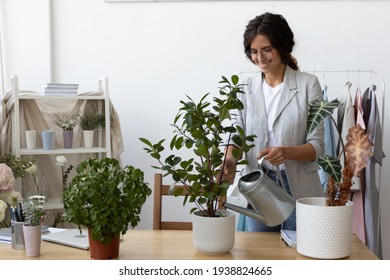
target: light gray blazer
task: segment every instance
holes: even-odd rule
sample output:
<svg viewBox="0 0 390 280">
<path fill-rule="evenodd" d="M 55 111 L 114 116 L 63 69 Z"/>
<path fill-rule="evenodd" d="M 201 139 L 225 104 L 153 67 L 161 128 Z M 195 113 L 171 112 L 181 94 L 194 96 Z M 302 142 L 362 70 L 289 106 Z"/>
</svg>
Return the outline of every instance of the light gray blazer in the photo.
<svg viewBox="0 0 390 280">
<path fill-rule="evenodd" d="M 306 126 L 308 114 L 308 103 L 313 101 L 322 99 L 322 93 L 320 85 L 316 76 L 303 72 L 296 71 L 287 66 L 284 79 L 285 87 L 278 105 L 273 128 L 275 134 L 275 138 L 279 146 L 295 146 L 307 143 L 312 144 L 315 150 L 317 158 L 323 155 L 324 151 L 324 128 L 322 124 L 314 131 L 308 135 L 306 133 Z M 259 75 L 249 78 L 244 88 L 245 94 L 241 94 L 240 98 L 244 105 L 244 109 L 238 112 L 234 123 L 242 127 L 247 135 L 257 135 L 254 142 L 255 146 L 245 156 L 248 162 L 243 174 L 246 174 L 259 168 L 256 157 L 260 150 L 265 149 L 268 139 L 268 129 L 267 118 L 262 82 L 264 81 L 261 72 Z M 295 200 L 302 197 L 319 196 L 324 196 L 324 191 L 320 181 L 318 173 L 319 167 L 316 160 L 312 162 L 305 162 L 286 160 L 285 166 L 291 189 Z"/>
</svg>

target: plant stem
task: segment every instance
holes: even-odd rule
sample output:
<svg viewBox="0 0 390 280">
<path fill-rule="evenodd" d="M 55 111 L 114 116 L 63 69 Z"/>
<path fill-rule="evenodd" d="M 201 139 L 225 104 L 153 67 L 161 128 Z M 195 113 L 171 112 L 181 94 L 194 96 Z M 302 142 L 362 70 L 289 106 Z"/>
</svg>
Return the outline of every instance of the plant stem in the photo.
<svg viewBox="0 0 390 280">
<path fill-rule="evenodd" d="M 36 178 L 34 173 L 32 173 L 33 178 L 35 186 L 39 195 L 40 191 L 37 183 Z"/>
</svg>

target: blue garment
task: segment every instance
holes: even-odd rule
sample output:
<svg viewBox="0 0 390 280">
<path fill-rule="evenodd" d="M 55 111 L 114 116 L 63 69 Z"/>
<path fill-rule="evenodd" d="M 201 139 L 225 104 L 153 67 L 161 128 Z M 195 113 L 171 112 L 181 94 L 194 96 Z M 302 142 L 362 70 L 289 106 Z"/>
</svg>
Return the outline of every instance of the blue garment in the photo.
<svg viewBox="0 0 390 280">
<path fill-rule="evenodd" d="M 335 135 L 334 128 L 332 120 L 330 116 L 328 116 L 324 118 L 324 130 L 325 128 L 324 134 L 325 150 L 325 154 L 330 156 L 337 157 L 337 149 L 335 139 Z M 323 169 L 317 170 L 320 177 L 320 180 L 325 192 L 326 192 L 327 184 L 329 176 Z M 324 85 L 323 90 L 323 100 L 328 101 L 327 92 L 327 87 L 328 86 Z"/>
<path fill-rule="evenodd" d="M 245 221 L 244 223 L 245 227 L 245 231 L 254 232 L 280 232 L 281 228 L 289 230 L 296 230 L 296 213 L 295 208 L 293 212 L 289 218 L 280 225 L 272 227 L 270 227 L 259 221 L 250 217 L 245 216 Z M 270 171 L 268 170 L 264 172 L 282 188 L 282 185 L 278 177 L 276 172 Z M 292 195 L 288 180 L 287 175 L 285 171 L 281 171 L 284 184 L 285 188 L 291 197 Z"/>
</svg>

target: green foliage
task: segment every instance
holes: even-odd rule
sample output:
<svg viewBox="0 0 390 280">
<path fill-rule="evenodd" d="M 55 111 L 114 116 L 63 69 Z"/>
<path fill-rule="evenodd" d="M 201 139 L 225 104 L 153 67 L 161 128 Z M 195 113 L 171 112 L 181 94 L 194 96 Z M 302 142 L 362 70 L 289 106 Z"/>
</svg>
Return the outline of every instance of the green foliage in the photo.
<svg viewBox="0 0 390 280">
<path fill-rule="evenodd" d="M 36 160 L 34 160 L 30 158 L 19 158 L 12 154 L 6 154 L 0 156 L 0 163 L 4 163 L 12 169 L 15 178 L 17 178 L 21 177 L 21 178 L 25 177 L 27 173 L 26 170 L 34 164 L 36 164 Z"/>
<path fill-rule="evenodd" d="M 30 226 L 36 226 L 40 225 L 45 214 L 44 209 L 43 211 L 43 206 L 46 200 L 45 196 L 41 195 L 34 195 L 29 197 L 24 201 L 22 202 L 22 206 L 24 218 L 24 224 Z"/>
<path fill-rule="evenodd" d="M 83 130 L 94 130 L 95 128 L 104 127 L 105 125 L 105 115 L 99 113 L 99 109 L 96 102 L 93 102 L 85 111 L 81 116 L 80 114 L 79 123 L 79 124 Z"/>
<path fill-rule="evenodd" d="M 165 149 L 163 145 L 165 138 L 154 144 L 146 138 L 139 138 L 147 147 L 143 149 L 157 160 L 160 166 L 152 166 L 163 171 L 164 176 L 171 175 L 174 180 L 184 185 L 188 191 L 183 204 L 190 202 L 195 203 L 198 209 L 202 211 L 208 216 L 214 216 L 216 211 L 219 198 L 226 195 L 230 182 L 222 177 L 222 172 L 226 158 L 223 148 L 230 144 L 237 146 L 237 150 L 234 155 L 238 164 L 247 164 L 246 160 L 240 159 L 242 154 L 250 150 L 254 145 L 248 143 L 254 141 L 254 135 L 246 136 L 243 129 L 236 125 L 224 124 L 233 118 L 234 110 L 243 110 L 243 104 L 238 98 L 238 94 L 243 92 L 238 76 L 234 75 L 230 81 L 224 76 L 220 82 L 219 97 L 213 97 L 213 104 L 207 100 L 210 94 L 205 94 L 198 103 L 188 96 L 186 101 L 180 100 L 181 107 L 174 120 L 173 126 L 175 130 L 169 144 L 170 150 L 189 149 L 195 154 L 190 159 L 183 159 L 173 153 L 162 160 L 162 154 Z M 175 190 L 174 195 L 179 195 L 180 190 Z M 224 135 L 229 140 L 223 139 Z M 192 212 L 197 209 L 193 207 Z"/>
<path fill-rule="evenodd" d="M 144 182 L 144 173 L 139 169 L 129 166 L 121 168 L 119 163 L 116 159 L 108 158 L 99 159 L 95 158 L 88 158 L 79 164 L 76 169 L 77 174 L 71 181 L 63 193 L 64 211 L 64 219 L 69 222 L 77 224 L 80 230 L 81 225 L 92 228 L 92 238 L 104 242 L 109 242 L 114 235 L 120 233 L 125 234 L 129 227 L 134 228 L 140 220 L 139 216 L 143 205 L 151 192 L 148 184 Z"/>
<path fill-rule="evenodd" d="M 310 133 L 327 117 L 330 117 L 334 124 L 335 122 L 332 116 L 333 112 L 341 103 L 336 99 L 331 101 L 321 100 L 315 101 L 309 104 L 309 113 L 307 125 L 307 132 Z M 335 158 L 329 155 L 325 155 L 320 158 L 318 163 L 325 172 L 337 182 L 341 182 L 342 176 L 342 167 L 338 158 Z M 339 141 L 342 141 L 341 137 Z"/>
</svg>

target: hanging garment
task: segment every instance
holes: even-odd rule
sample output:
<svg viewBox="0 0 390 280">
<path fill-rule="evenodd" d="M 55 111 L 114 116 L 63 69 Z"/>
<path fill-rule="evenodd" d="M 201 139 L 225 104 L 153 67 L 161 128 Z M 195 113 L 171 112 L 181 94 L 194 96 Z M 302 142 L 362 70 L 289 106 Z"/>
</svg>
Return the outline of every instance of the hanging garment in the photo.
<svg viewBox="0 0 390 280">
<path fill-rule="evenodd" d="M 337 157 L 337 148 L 335 140 L 335 135 L 334 128 L 332 120 L 330 116 L 328 116 L 324 118 L 324 127 L 325 131 L 324 134 L 325 150 L 325 154 L 330 156 Z M 329 176 L 322 168 L 318 172 L 321 182 L 321 183 L 326 193 L 327 184 Z M 323 90 L 323 100 L 328 101 L 327 92 L 327 87 L 328 86 L 324 85 Z"/>
<path fill-rule="evenodd" d="M 352 200 L 354 204 L 353 211 L 353 231 L 360 240 L 364 243 L 366 243 L 365 234 L 364 208 L 364 195 L 365 189 L 364 185 L 364 180 L 361 179 L 366 176 L 359 176 L 361 177 L 354 176 L 353 179 L 354 184 L 352 185 L 351 190 L 353 192 L 352 196 Z M 363 118 L 362 96 L 361 93 L 360 88 L 357 88 L 355 96 L 355 102 L 354 106 L 355 112 L 356 124 L 359 124 L 364 130 L 366 127 Z M 366 172 L 364 168 L 361 172 L 362 173 Z"/>
<path fill-rule="evenodd" d="M 339 107 L 337 117 L 338 130 L 340 131 L 341 137 L 344 143 L 346 143 L 346 136 L 348 133 L 349 128 L 353 127 L 355 124 L 354 110 L 352 98 L 351 94 L 350 89 L 352 85 L 350 82 L 347 82 L 344 88 L 344 94 L 342 98 L 340 100 L 341 104 Z M 338 147 L 337 152 L 339 155 L 341 151 L 342 153 L 342 147 Z M 343 165 L 344 160 L 342 156 L 340 159 L 341 164 Z"/>
<path fill-rule="evenodd" d="M 364 207 L 364 211 L 366 230 L 366 245 L 381 259 L 383 258 L 382 253 L 382 246 L 381 233 L 379 196 L 380 190 L 379 191 L 380 186 L 377 187 L 375 178 L 376 170 L 376 164 L 382 165 L 383 158 L 385 157 L 382 147 L 382 132 L 380 120 L 380 116 L 375 93 L 376 87 L 373 85 L 366 89 L 363 95 L 363 115 L 369 115 L 366 119 L 366 132 L 369 138 L 374 144 L 373 151 L 373 155 L 368 162 L 365 173 L 366 179 L 365 186 Z"/>
</svg>

